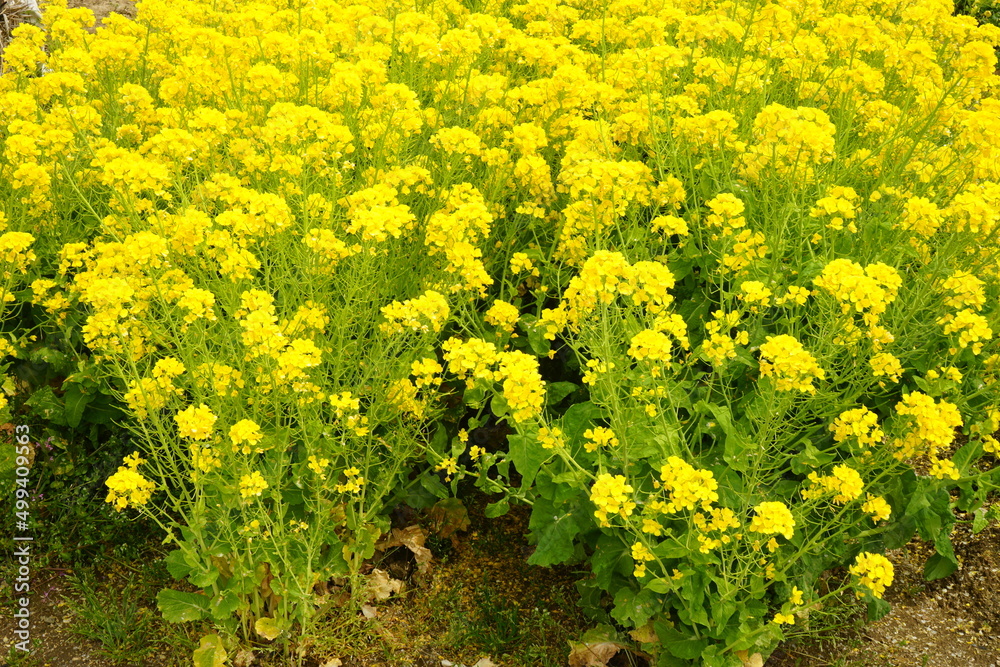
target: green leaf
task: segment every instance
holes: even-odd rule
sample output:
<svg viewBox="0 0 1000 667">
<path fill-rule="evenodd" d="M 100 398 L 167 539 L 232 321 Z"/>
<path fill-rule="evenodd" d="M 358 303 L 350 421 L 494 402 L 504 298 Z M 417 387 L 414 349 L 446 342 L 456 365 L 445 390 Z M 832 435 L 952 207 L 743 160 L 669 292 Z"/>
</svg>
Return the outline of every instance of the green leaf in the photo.
<svg viewBox="0 0 1000 667">
<path fill-rule="evenodd" d="M 712 619 L 716 627 L 724 627 L 729 620 L 737 610 L 735 603 L 724 597 L 720 596 L 720 598 L 712 600 L 711 605 L 711 613 Z"/>
<path fill-rule="evenodd" d="M 421 487 L 431 494 L 440 499 L 448 498 L 450 494 L 447 488 L 441 482 L 435 474 L 427 472 L 420 476 L 420 483 Z"/>
<path fill-rule="evenodd" d="M 181 580 L 185 578 L 194 571 L 195 566 L 193 566 L 186 560 L 185 553 L 182 549 L 175 549 L 168 554 L 164 560 L 168 571 L 175 580 Z"/>
<path fill-rule="evenodd" d="M 209 598 L 204 595 L 167 589 L 163 589 L 157 595 L 157 606 L 167 622 L 178 623 L 201 620 L 209 613 Z"/>
<path fill-rule="evenodd" d="M 833 452 L 822 452 L 812 444 L 812 440 L 804 439 L 797 443 L 796 448 L 801 447 L 801 451 L 791 459 L 791 463 L 792 471 L 796 474 L 807 474 L 830 463 L 834 460 L 835 456 Z"/>
<path fill-rule="evenodd" d="M 494 518 L 502 516 L 508 513 L 510 508 L 507 499 L 502 499 L 502 500 L 489 504 L 484 508 L 484 513 L 487 518 Z"/>
<path fill-rule="evenodd" d="M 970 441 L 960 448 L 956 452 L 952 458 L 955 465 L 959 471 L 963 475 L 968 473 L 970 464 L 979 458 L 983 452 L 981 443 L 976 441 Z"/>
<path fill-rule="evenodd" d="M 281 634 L 281 630 L 274 618 L 266 617 L 260 617 L 255 623 L 255 631 L 261 636 L 269 640 L 273 640 Z"/>
<path fill-rule="evenodd" d="M 491 410 L 494 415 L 499 418 L 505 417 L 509 412 L 509 405 L 506 399 L 498 394 L 492 397 L 491 402 Z"/>
<path fill-rule="evenodd" d="M 574 553 L 574 538 L 581 530 L 571 513 L 566 512 L 564 508 L 556 509 L 552 502 L 544 498 L 538 498 L 534 504 L 529 524 L 531 535 L 536 542 L 536 549 L 527 562 L 533 565 L 549 566 L 567 561 Z"/>
<path fill-rule="evenodd" d="M 958 568 L 958 560 L 954 553 L 953 545 L 948 534 L 942 531 L 934 540 L 935 544 L 936 554 L 931 557 L 925 565 L 924 570 L 924 575 L 926 580 L 930 581 L 942 578 L 948 576 Z"/>
<path fill-rule="evenodd" d="M 646 584 L 646 588 L 658 594 L 665 594 L 672 590 L 672 585 L 666 578 L 656 578 Z"/>
<path fill-rule="evenodd" d="M 747 439 L 738 430 L 727 434 L 725 440 L 723 457 L 727 464 L 733 469 L 739 471 L 745 471 L 747 467 L 747 459 L 745 453 L 749 446 Z"/>
<path fill-rule="evenodd" d="M 869 622 L 873 622 L 879 620 L 890 612 L 891 608 L 890 604 L 886 601 L 880 598 L 871 597 L 868 602 L 867 607 L 867 614 Z"/>
<path fill-rule="evenodd" d="M 583 403 L 577 403 L 571 406 L 562 417 L 562 430 L 567 440 L 568 446 L 573 450 L 582 443 L 584 432 L 592 426 L 593 421 L 601 418 L 605 415 L 603 409 L 588 401 Z"/>
<path fill-rule="evenodd" d="M 510 457 L 519 473 L 522 477 L 521 488 L 526 489 L 530 488 L 542 463 L 551 456 L 552 452 L 543 448 L 535 437 L 531 437 L 520 435 L 509 435 L 508 440 Z"/>
<path fill-rule="evenodd" d="M 194 650 L 193 655 L 194 667 L 224 667 L 226 661 L 228 657 L 221 638 L 218 634 L 213 634 L 202 637 L 199 648 Z"/>
<path fill-rule="evenodd" d="M 924 565 L 924 576 L 926 581 L 932 581 L 946 577 L 953 573 L 957 568 L 957 564 L 946 557 L 939 554 L 933 554 Z"/>
<path fill-rule="evenodd" d="M 546 385 L 546 406 L 551 408 L 554 407 L 579 388 L 579 385 L 569 382 L 559 381 L 561 382 L 551 382 Z"/>
<path fill-rule="evenodd" d="M 641 627 L 660 610 L 660 606 L 657 602 L 654 592 L 647 589 L 637 591 L 629 586 L 622 586 L 614 596 L 614 607 L 611 612 L 611 616 L 623 625 L 631 625 L 635 627 Z"/>
<path fill-rule="evenodd" d="M 590 567 L 597 585 L 604 590 L 610 590 L 616 574 L 625 577 L 631 576 L 634 568 L 633 562 L 620 538 L 610 535 L 602 534 L 594 547 L 594 552 L 590 559 Z"/>
<path fill-rule="evenodd" d="M 728 406 L 711 403 L 702 400 L 697 402 L 694 406 L 695 410 L 703 414 L 710 413 L 724 433 L 728 435 L 733 433 L 732 414 Z"/>
<path fill-rule="evenodd" d="M 220 593 L 214 596 L 210 603 L 210 609 L 213 620 L 223 620 L 230 617 L 238 609 L 240 601 L 238 596 L 232 591 L 226 591 L 224 594 Z"/>
<path fill-rule="evenodd" d="M 986 508 L 981 507 L 975 511 L 973 519 L 972 528 L 973 534 L 977 534 L 983 530 L 989 525 L 989 521 L 987 517 L 987 512 Z"/>
<path fill-rule="evenodd" d="M 536 356 L 542 357 L 547 355 L 551 348 L 551 341 L 544 337 L 545 332 L 543 328 L 534 326 L 527 326 L 527 338 L 529 346 Z"/>
<path fill-rule="evenodd" d="M 65 406 L 64 410 L 66 424 L 73 428 L 78 427 L 88 404 L 96 397 L 91 393 L 83 393 L 79 384 L 72 384 L 64 395 Z"/>
<path fill-rule="evenodd" d="M 667 645 L 667 649 L 673 656 L 684 659 L 692 660 L 700 657 L 702 653 L 708 645 L 708 638 L 699 639 L 689 638 L 682 640 L 673 642 Z"/>
<path fill-rule="evenodd" d="M 62 400 L 56 396 L 51 386 L 46 385 L 34 392 L 25 402 L 32 410 L 33 414 L 37 415 L 57 426 L 66 426 L 64 404 Z"/>
</svg>

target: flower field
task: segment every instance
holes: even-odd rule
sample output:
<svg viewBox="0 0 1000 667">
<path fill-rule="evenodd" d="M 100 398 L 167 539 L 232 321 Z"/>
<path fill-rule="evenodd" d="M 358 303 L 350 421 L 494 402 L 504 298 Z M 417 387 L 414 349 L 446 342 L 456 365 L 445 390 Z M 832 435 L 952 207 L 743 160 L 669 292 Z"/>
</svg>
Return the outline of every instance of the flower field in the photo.
<svg viewBox="0 0 1000 667">
<path fill-rule="evenodd" d="M 577 567 L 581 603 L 593 619 L 653 666 L 759 666 L 785 638 L 812 634 L 846 594 L 864 603 L 872 621 L 886 614 L 895 571 L 885 553 L 918 537 L 930 546 L 922 575 L 941 580 L 960 567 L 950 537 L 961 515 L 978 534 L 999 517 L 988 505 L 1000 482 L 1000 186 L 999 29 L 938 0 L 711 0 L 517 1 L 143 0 L 134 21 L 112 13 L 95 31 L 93 12 L 51 0 L 39 25 L 23 22 L 2 54 L 0 82 L 0 284 L 3 421 L 66 438 L 68 460 L 93 461 L 113 432 L 122 451 L 101 481 L 106 508 L 157 525 L 174 585 L 156 595 L 165 621 L 208 628 L 193 653 L 195 665 L 230 665 L 242 647 L 267 644 L 301 664 L 321 613 L 358 614 L 395 585 L 371 560 L 391 547 L 409 549 L 420 569 L 429 563 L 424 542 L 389 518 L 402 507 L 434 515 L 475 489 L 489 497 L 487 519 L 529 506 L 530 565 Z M 32 467 L 34 449 L 18 447 L 3 459 L 4 493 L 15 497 L 14 471 Z M 571 664 L 598 664 L 573 649 Z"/>
</svg>

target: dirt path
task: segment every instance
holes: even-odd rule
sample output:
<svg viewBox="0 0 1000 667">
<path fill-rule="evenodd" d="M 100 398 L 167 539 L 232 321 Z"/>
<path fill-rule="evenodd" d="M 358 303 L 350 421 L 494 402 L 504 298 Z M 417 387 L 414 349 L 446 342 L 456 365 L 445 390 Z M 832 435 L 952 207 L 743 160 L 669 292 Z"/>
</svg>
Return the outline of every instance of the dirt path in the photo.
<svg viewBox="0 0 1000 667">
<path fill-rule="evenodd" d="M 93 11 L 99 23 L 110 13 L 115 12 L 131 18 L 135 18 L 135 2 L 132 0 L 69 0 L 68 7 L 88 7 Z"/>
</svg>

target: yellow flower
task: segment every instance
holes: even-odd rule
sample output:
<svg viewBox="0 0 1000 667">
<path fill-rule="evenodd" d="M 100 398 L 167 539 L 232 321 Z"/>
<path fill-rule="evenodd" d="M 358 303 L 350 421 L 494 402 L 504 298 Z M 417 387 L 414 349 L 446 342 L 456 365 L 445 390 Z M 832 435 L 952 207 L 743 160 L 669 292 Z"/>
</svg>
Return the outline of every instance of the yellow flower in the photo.
<svg viewBox="0 0 1000 667">
<path fill-rule="evenodd" d="M 250 445 L 256 445 L 262 440 L 263 436 L 258 425 L 254 421 L 247 419 L 243 419 L 232 426 L 229 432 L 230 439 L 231 439 L 236 450 L 240 450 L 239 445 L 243 444 L 242 451 L 245 454 L 249 454 L 251 450 Z"/>
<path fill-rule="evenodd" d="M 755 514 L 749 527 L 749 531 L 767 534 L 781 534 L 787 539 L 791 539 L 793 534 L 793 528 L 796 524 L 788 507 L 783 502 L 776 502 L 766 501 L 754 507 Z"/>
<path fill-rule="evenodd" d="M 600 473 L 591 490 L 590 499 L 596 506 L 595 516 L 603 527 L 609 527 L 608 515 L 617 513 L 623 518 L 630 516 L 637 505 L 629 499 L 634 487 L 626 483 L 625 476 Z"/>
<path fill-rule="evenodd" d="M 540 427 L 538 437 L 539 442 L 543 449 L 558 449 L 564 447 L 563 433 L 561 429 L 557 427 L 550 428 L 546 427 Z"/>
<path fill-rule="evenodd" d="M 815 358 L 804 349 L 800 342 L 791 336 L 785 334 L 776 336 L 767 336 L 765 343 L 760 346 L 760 367 L 761 377 L 774 376 L 777 391 L 787 391 L 796 390 L 814 394 L 816 390 L 812 384 L 813 380 L 825 378 L 825 372 L 816 362 Z"/>
<path fill-rule="evenodd" d="M 929 473 L 933 478 L 940 479 L 949 478 L 953 480 L 958 480 L 961 476 L 953 461 L 946 459 L 933 460 Z"/>
<path fill-rule="evenodd" d="M 655 558 L 648 548 L 641 543 L 637 542 L 631 546 L 631 554 L 634 561 L 635 561 L 634 576 L 638 578 L 644 577 L 646 572 L 646 567 L 645 563 L 651 561 L 655 560 Z"/>
<path fill-rule="evenodd" d="M 612 430 L 604 427 L 597 427 L 592 429 L 587 429 L 583 434 L 586 439 L 584 446 L 586 451 L 591 452 L 595 451 L 600 447 L 607 447 L 613 449 L 619 446 L 619 442 Z"/>
<path fill-rule="evenodd" d="M 146 461 L 139 456 L 137 451 L 124 459 L 125 465 L 118 468 L 117 472 L 106 480 L 105 484 L 110 489 L 105 501 L 112 504 L 117 512 L 130 506 L 141 506 L 146 504 L 155 489 L 155 484 L 145 478 L 137 471 L 137 467 Z"/>
<path fill-rule="evenodd" d="M 892 563 L 882 555 L 863 552 L 857 556 L 854 566 L 853 564 L 849 569 L 850 573 L 858 578 L 858 583 L 868 589 L 874 597 L 881 598 L 885 590 L 893 581 L 894 571 Z M 856 597 L 863 597 L 862 593 L 858 592 Z"/>
<path fill-rule="evenodd" d="M 458 465 L 455 457 L 451 457 L 443 459 L 443 460 L 435 466 L 435 470 L 440 471 L 445 471 L 446 475 L 446 481 L 450 481 L 452 475 L 456 474 L 458 471 Z"/>
<path fill-rule="evenodd" d="M 869 493 L 865 502 L 862 506 L 862 510 L 866 513 L 872 515 L 873 522 L 877 523 L 881 520 L 885 520 L 889 518 L 891 514 L 891 506 L 880 496 L 876 496 Z"/>
<path fill-rule="evenodd" d="M 511 332 L 518 321 L 520 314 L 516 306 L 500 300 L 495 300 L 493 304 L 485 315 L 486 322 L 506 332 Z"/>
<path fill-rule="evenodd" d="M 818 497 L 825 493 L 833 493 L 833 502 L 840 504 L 853 500 L 859 497 L 864 487 L 864 483 L 858 472 L 846 465 L 839 465 L 834 467 L 832 475 L 820 477 L 815 473 L 810 473 L 808 478 L 815 486 L 810 489 L 802 490 L 803 498 L 811 498 Z"/>
<path fill-rule="evenodd" d="M 667 513 L 678 513 L 681 509 L 692 510 L 699 506 L 705 510 L 710 510 L 712 504 L 720 498 L 716 492 L 718 485 L 711 471 L 705 470 L 698 470 L 678 457 L 670 456 L 660 470 L 660 479 L 663 483 L 663 488 L 668 492 L 669 502 L 664 508 Z"/>
<path fill-rule="evenodd" d="M 879 444 L 884 436 L 882 429 L 878 426 L 878 416 L 866 407 L 862 407 L 845 411 L 836 418 L 829 428 L 834 434 L 834 441 L 839 443 L 854 438 L 862 448 L 866 449 Z"/>
<path fill-rule="evenodd" d="M 330 464 L 330 460 L 326 458 L 320 459 L 314 455 L 308 456 L 308 467 L 318 475 L 322 475 L 325 470 Z"/>
<path fill-rule="evenodd" d="M 177 424 L 181 436 L 197 440 L 205 440 L 212 436 L 213 426 L 217 418 L 203 402 L 199 407 L 190 406 L 173 417 Z"/>
<path fill-rule="evenodd" d="M 259 471 L 254 471 L 250 474 L 241 476 L 239 483 L 240 493 L 243 498 L 248 498 L 252 496 L 260 496 L 263 491 L 269 487 L 268 483 L 263 478 Z"/>
<path fill-rule="evenodd" d="M 382 308 L 382 312 L 387 321 L 379 327 L 387 333 L 393 334 L 401 332 L 408 328 L 414 331 L 429 331 L 439 332 L 443 326 L 449 312 L 448 303 L 444 296 L 434 290 L 429 290 L 419 297 L 402 302 L 395 301 L 389 305 Z"/>
</svg>

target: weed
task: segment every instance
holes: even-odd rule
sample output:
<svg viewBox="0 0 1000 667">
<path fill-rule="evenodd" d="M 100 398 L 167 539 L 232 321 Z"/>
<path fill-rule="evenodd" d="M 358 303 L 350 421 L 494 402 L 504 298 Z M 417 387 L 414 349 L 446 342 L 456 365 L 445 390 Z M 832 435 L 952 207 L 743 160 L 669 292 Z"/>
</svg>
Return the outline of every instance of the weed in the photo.
<svg viewBox="0 0 1000 667">
<path fill-rule="evenodd" d="M 72 630 L 82 636 L 101 643 L 100 653 L 115 663 L 130 664 L 139 664 L 156 650 L 155 613 L 146 605 L 149 601 L 149 590 L 147 581 L 132 572 L 127 573 L 120 587 L 99 583 L 92 570 L 82 569 L 68 580 L 69 587 L 75 595 L 64 600 L 77 621 Z"/>
</svg>

